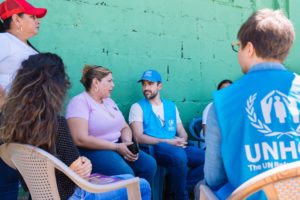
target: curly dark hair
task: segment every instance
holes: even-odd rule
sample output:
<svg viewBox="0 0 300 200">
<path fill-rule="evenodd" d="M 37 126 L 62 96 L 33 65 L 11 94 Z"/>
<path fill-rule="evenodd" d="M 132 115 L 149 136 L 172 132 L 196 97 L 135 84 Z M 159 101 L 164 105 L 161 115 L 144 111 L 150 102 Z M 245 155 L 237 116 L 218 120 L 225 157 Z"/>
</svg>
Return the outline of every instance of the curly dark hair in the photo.
<svg viewBox="0 0 300 200">
<path fill-rule="evenodd" d="M 22 62 L 22 66 L 19 70 L 13 82 L 6 101 L 3 107 L 2 120 L 0 132 L 2 142 L 14 142 L 30 144 L 48 150 L 53 153 L 55 153 L 55 141 L 58 124 L 58 116 L 62 109 L 62 107 L 67 90 L 70 85 L 69 78 L 66 73 L 62 59 L 57 55 L 49 53 L 40 53 L 42 54 L 32 55 L 26 60 Z"/>
</svg>

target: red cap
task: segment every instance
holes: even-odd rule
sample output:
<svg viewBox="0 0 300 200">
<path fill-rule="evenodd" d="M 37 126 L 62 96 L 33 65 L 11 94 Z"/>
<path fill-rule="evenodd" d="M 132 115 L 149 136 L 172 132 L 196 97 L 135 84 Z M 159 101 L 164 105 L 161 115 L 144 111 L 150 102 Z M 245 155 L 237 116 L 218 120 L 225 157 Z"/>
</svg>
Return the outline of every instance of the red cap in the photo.
<svg viewBox="0 0 300 200">
<path fill-rule="evenodd" d="M 23 0 L 6 0 L 0 4 L 0 15 L 2 20 L 6 20 L 5 19 L 10 17 L 14 14 L 25 13 L 25 14 L 34 15 L 38 17 L 39 18 L 41 18 L 45 16 L 47 12 L 47 9 L 43 8 L 36 8 L 28 3 L 27 1 Z"/>
</svg>

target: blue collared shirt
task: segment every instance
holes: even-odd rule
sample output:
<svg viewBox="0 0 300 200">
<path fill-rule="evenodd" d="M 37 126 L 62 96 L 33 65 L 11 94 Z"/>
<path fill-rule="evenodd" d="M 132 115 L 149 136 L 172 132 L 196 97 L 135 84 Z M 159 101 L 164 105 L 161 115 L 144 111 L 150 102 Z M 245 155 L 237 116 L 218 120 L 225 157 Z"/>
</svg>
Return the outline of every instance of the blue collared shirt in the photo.
<svg viewBox="0 0 300 200">
<path fill-rule="evenodd" d="M 216 111 L 214 104 L 213 104 L 208 112 L 206 128 L 206 134 L 205 138 L 206 148 L 205 159 L 204 172 L 204 176 L 206 184 L 210 186 L 215 191 L 228 182 L 220 150 L 221 146 L 221 136 L 219 124 L 217 120 Z M 282 64 L 278 63 L 264 62 L 266 63 L 261 63 L 254 65 L 249 69 L 248 74 L 256 71 L 274 69 L 287 70 Z"/>
</svg>

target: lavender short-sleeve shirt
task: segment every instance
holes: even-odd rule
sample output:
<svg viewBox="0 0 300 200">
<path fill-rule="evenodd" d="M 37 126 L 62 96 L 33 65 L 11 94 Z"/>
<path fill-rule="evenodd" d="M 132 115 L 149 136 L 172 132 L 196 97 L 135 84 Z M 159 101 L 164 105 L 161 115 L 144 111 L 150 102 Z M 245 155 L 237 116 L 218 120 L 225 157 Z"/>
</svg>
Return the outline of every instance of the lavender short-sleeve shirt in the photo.
<svg viewBox="0 0 300 200">
<path fill-rule="evenodd" d="M 117 142 L 121 135 L 121 131 L 124 126 L 125 120 L 121 112 L 115 102 L 111 98 L 107 98 L 103 99 L 103 104 L 96 102 L 88 93 L 84 92 L 71 99 L 67 107 L 66 112 L 66 119 L 72 118 L 76 117 L 84 119 L 88 121 L 88 131 L 89 135 L 102 139 L 112 142 Z"/>
</svg>

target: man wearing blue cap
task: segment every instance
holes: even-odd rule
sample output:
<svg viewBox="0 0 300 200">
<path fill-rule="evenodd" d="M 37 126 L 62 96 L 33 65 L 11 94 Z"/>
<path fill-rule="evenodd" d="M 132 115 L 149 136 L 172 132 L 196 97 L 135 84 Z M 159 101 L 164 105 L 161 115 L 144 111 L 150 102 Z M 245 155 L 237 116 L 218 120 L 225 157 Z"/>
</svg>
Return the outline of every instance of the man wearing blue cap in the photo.
<svg viewBox="0 0 300 200">
<path fill-rule="evenodd" d="M 154 156 L 158 164 L 167 168 L 171 181 L 175 199 L 188 199 L 188 192 L 186 191 L 193 189 L 196 183 L 203 178 L 204 153 L 201 149 L 187 146 L 187 134 L 182 124 L 177 107 L 173 102 L 161 98 L 159 93 L 162 87 L 162 80 L 160 74 L 154 70 L 146 70 L 138 82 L 142 82 L 142 87 L 145 98 L 132 105 L 129 116 L 129 122 L 136 140 L 142 144 L 153 145 Z M 191 170 L 187 171 L 189 167 Z"/>
</svg>

